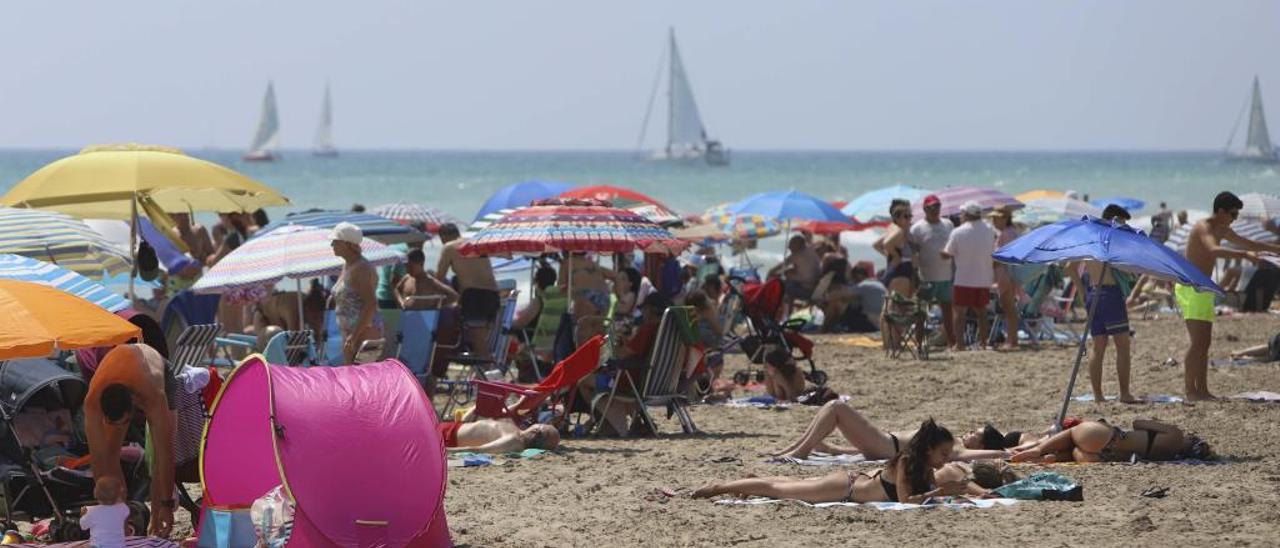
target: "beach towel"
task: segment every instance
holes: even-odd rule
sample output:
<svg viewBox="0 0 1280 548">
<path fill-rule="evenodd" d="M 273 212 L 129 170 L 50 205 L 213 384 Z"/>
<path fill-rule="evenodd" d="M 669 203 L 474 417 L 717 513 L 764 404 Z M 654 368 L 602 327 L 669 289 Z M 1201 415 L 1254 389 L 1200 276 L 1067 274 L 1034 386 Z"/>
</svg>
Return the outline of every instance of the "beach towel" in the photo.
<svg viewBox="0 0 1280 548">
<path fill-rule="evenodd" d="M 808 466 L 843 466 L 857 464 L 884 464 L 886 460 L 868 460 L 863 454 L 843 454 L 833 455 L 819 452 L 815 452 L 803 459 L 788 457 L 773 457 L 763 462 L 774 464 L 792 464 Z"/>
<path fill-rule="evenodd" d="M 1257 359 L 1250 357 L 1243 357 L 1241 358 L 1228 358 L 1214 359 L 1210 360 L 1210 365 L 1215 367 L 1228 366 L 1243 366 L 1264 363 Z"/>
<path fill-rule="evenodd" d="M 881 340 L 865 335 L 850 335 L 834 338 L 830 343 L 841 346 L 849 346 L 867 348 L 880 348 L 883 344 Z"/>
<path fill-rule="evenodd" d="M 1185 400 L 1180 396 L 1158 394 L 1156 395 L 1143 395 L 1138 397 L 1145 403 L 1181 403 Z M 1079 402 L 1091 402 L 1095 400 L 1092 394 L 1087 394 L 1078 396 L 1072 399 Z M 1118 396 L 1109 395 L 1104 397 L 1109 401 L 1118 401 Z"/>
<path fill-rule="evenodd" d="M 127 537 L 124 546 L 126 548 L 178 548 L 179 544 L 166 539 L 151 537 Z M 8 545 L 17 548 L 92 548 L 88 540 L 54 544 L 20 544 Z"/>
<path fill-rule="evenodd" d="M 1229 399 L 1238 399 L 1253 402 L 1280 402 L 1280 393 L 1267 391 L 1254 391 L 1252 392 L 1244 392 L 1230 396 Z"/>
<path fill-rule="evenodd" d="M 726 407 L 737 408 L 757 408 L 761 409 L 774 408 L 788 408 L 794 406 L 802 406 L 803 404 L 796 402 L 780 402 L 771 396 L 767 395 L 754 396 L 731 399 L 719 404 Z M 851 396 L 847 395 L 839 395 L 838 400 L 842 402 L 846 402 L 851 400 Z"/>
<path fill-rule="evenodd" d="M 468 452 L 461 452 L 450 454 L 447 462 L 449 468 L 479 467 L 505 464 L 509 460 L 522 460 L 533 459 L 551 451 L 543 449 L 529 448 L 519 452 L 512 452 L 499 455 L 494 455 Z"/>
<path fill-rule="evenodd" d="M 1017 499 L 1007 498 L 983 499 L 973 499 L 961 497 L 936 497 L 929 499 L 923 504 L 914 504 L 890 502 L 855 503 L 849 502 L 809 503 L 802 501 L 754 497 L 747 499 L 725 499 L 714 501 L 718 504 L 731 505 L 766 505 L 782 503 L 791 503 L 812 508 L 853 507 L 864 507 L 887 511 L 939 508 L 961 509 L 966 508 L 991 508 L 1001 506 L 1010 506 L 1019 502 Z"/>
<path fill-rule="evenodd" d="M 1023 500 L 1064 500 L 1072 495 L 1074 490 L 1078 496 L 1080 486 L 1072 479 L 1057 473 L 1047 471 L 1034 473 L 1027 477 L 1013 482 L 995 489 L 995 493 L 1007 498 Z"/>
</svg>

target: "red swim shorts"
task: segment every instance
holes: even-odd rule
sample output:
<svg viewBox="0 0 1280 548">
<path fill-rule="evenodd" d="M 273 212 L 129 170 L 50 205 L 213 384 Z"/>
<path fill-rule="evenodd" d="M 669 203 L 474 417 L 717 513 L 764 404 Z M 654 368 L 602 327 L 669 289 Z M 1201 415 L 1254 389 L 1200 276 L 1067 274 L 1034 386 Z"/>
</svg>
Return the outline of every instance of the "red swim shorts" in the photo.
<svg viewBox="0 0 1280 548">
<path fill-rule="evenodd" d="M 990 301 L 990 287 L 976 287 L 954 286 L 953 291 L 953 305 L 960 307 L 986 308 Z"/>
<path fill-rule="evenodd" d="M 462 423 L 453 421 L 443 422 L 438 424 L 438 431 L 444 443 L 445 447 L 449 448 L 456 447 L 458 442 L 457 435 Z"/>
</svg>

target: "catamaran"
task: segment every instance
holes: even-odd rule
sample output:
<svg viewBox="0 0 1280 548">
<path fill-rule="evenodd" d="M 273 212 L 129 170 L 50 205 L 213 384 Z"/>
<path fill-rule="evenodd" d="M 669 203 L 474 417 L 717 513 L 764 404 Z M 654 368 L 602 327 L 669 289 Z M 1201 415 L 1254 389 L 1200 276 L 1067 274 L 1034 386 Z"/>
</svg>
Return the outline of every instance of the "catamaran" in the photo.
<svg viewBox="0 0 1280 548">
<path fill-rule="evenodd" d="M 320 118 L 316 133 L 314 142 L 313 155 L 320 157 L 336 157 L 338 152 L 333 143 L 332 134 L 332 110 L 330 90 L 328 85 L 326 85 Z"/>
<path fill-rule="evenodd" d="M 1267 163 L 1275 163 L 1280 162 L 1280 156 L 1271 141 L 1267 127 L 1258 78 L 1255 76 L 1252 87 L 1252 93 L 1249 108 L 1249 124 L 1247 130 L 1246 142 L 1242 150 L 1232 150 L 1232 143 L 1239 126 L 1239 117 L 1226 146 L 1228 159 L 1244 160 Z"/>
<path fill-rule="evenodd" d="M 250 148 L 241 158 L 246 161 L 273 161 L 280 158 L 276 150 L 279 143 L 279 123 L 273 83 L 269 82 L 264 98 L 262 110 L 256 132 Z"/>
<path fill-rule="evenodd" d="M 724 166 L 729 164 L 729 151 L 717 140 L 709 139 L 698 109 L 680 54 L 676 40 L 674 28 L 669 33 L 668 54 L 664 56 L 666 61 L 668 90 L 667 142 L 664 147 L 651 155 L 652 159 L 663 160 L 703 161 L 712 166 Z M 638 150 L 643 148 L 645 135 L 662 74 L 660 70 L 648 103 L 637 146 Z"/>
</svg>

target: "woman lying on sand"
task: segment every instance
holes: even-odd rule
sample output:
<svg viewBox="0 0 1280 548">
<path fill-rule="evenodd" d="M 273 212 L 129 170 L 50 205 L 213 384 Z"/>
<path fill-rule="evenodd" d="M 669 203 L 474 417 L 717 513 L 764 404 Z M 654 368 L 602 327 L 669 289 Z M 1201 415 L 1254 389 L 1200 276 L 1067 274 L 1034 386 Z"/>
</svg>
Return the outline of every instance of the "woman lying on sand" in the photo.
<svg viewBox="0 0 1280 548">
<path fill-rule="evenodd" d="M 951 433 L 930 419 L 922 424 L 900 453 L 892 458 L 884 468 L 868 473 L 841 471 L 816 478 L 798 479 L 786 477 L 748 478 L 704 486 L 693 493 L 694 498 L 705 498 L 725 494 L 800 500 L 811 503 L 836 502 L 887 502 L 920 503 L 934 496 L 985 496 L 992 489 L 1016 478 L 1004 463 L 981 462 L 968 466 L 947 463 L 953 456 L 955 441 Z"/>
<path fill-rule="evenodd" d="M 1078 462 L 1129 461 L 1136 458 L 1148 461 L 1164 461 L 1185 458 L 1207 460 L 1213 457 L 1210 446 L 1198 437 L 1185 434 L 1176 426 L 1152 420 L 1134 420 L 1133 431 L 1128 431 L 1099 421 L 1085 421 L 1061 432 L 1048 437 L 1027 449 L 1016 452 L 1010 459 L 1015 462 L 1057 462 L 1074 461 Z"/>
<path fill-rule="evenodd" d="M 830 454 L 852 454 L 859 453 L 869 460 L 880 460 L 894 457 L 901 449 L 901 441 L 912 437 L 918 432 L 887 432 L 876 427 L 857 411 L 841 401 L 830 401 L 819 410 L 801 438 L 784 449 L 774 452 L 775 456 L 804 459 L 814 450 Z M 990 424 L 983 429 L 965 434 L 949 460 L 968 461 L 983 459 L 1005 459 L 1011 454 L 1004 449 L 1030 443 L 1038 439 L 1036 435 L 1013 432 L 1002 434 Z M 825 438 L 837 429 L 852 446 L 831 445 L 825 442 Z"/>
</svg>

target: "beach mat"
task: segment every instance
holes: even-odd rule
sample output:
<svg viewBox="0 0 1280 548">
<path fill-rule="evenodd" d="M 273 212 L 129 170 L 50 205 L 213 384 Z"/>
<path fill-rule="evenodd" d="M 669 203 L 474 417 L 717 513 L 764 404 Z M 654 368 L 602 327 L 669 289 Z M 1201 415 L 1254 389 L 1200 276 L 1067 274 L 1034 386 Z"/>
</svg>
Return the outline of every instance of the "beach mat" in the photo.
<svg viewBox="0 0 1280 548">
<path fill-rule="evenodd" d="M 791 464 L 807 466 L 843 466 L 859 464 L 883 464 L 886 460 L 868 460 L 863 454 L 842 454 L 834 455 L 817 452 L 813 452 L 807 458 L 801 459 L 790 457 L 773 457 L 763 462 L 773 464 Z"/>
<path fill-rule="evenodd" d="M 127 537 L 124 546 L 126 548 L 178 548 L 180 545 L 167 539 L 151 537 Z M 88 540 L 53 544 L 15 544 L 10 546 L 22 548 L 93 548 Z"/>
<path fill-rule="evenodd" d="M 1273 403 L 1280 402 L 1280 393 L 1267 391 L 1255 391 L 1251 392 L 1244 392 L 1230 396 L 1229 399 L 1235 399 L 1261 403 Z"/>
<path fill-rule="evenodd" d="M 1011 506 L 1021 501 L 1011 498 L 973 499 L 958 497 L 939 497 L 926 502 L 926 504 L 913 504 L 890 502 L 856 503 L 849 502 L 809 503 L 802 501 L 755 497 L 747 499 L 725 499 L 714 501 L 718 504 L 742 506 L 769 505 L 783 503 L 789 503 L 812 508 L 853 507 L 863 507 L 886 511 L 913 510 L 936 508 L 962 509 L 969 508 L 991 508 L 1001 506 Z"/>
<path fill-rule="evenodd" d="M 1210 365 L 1215 367 L 1230 366 L 1244 366 L 1262 363 L 1264 363 L 1255 358 L 1247 357 L 1242 358 L 1223 358 L 1210 360 Z"/>
<path fill-rule="evenodd" d="M 499 455 L 465 452 L 453 453 L 448 456 L 448 468 L 459 468 L 480 467 L 505 464 L 510 460 L 527 460 L 536 458 L 551 451 L 543 449 L 529 448 L 519 452 L 512 452 Z"/>
<path fill-rule="evenodd" d="M 731 399 L 723 402 L 712 404 L 735 408 L 758 408 L 762 409 L 773 408 L 785 408 L 804 405 L 796 402 L 780 402 L 771 396 L 765 395 L 745 397 Z M 840 395 L 838 400 L 842 402 L 846 402 L 851 400 L 851 396 L 847 395 Z"/>
<path fill-rule="evenodd" d="M 849 346 L 867 348 L 879 348 L 884 345 L 880 339 L 864 335 L 849 335 L 833 338 L 829 343 L 840 346 Z"/>
<path fill-rule="evenodd" d="M 1156 395 L 1143 395 L 1138 397 L 1144 401 L 1141 403 L 1184 403 L 1183 397 L 1172 395 L 1158 394 Z M 1073 398 L 1074 401 L 1081 402 L 1093 402 L 1094 398 L 1092 394 L 1085 394 Z M 1106 395 L 1108 402 L 1118 402 L 1118 395 Z"/>
</svg>

